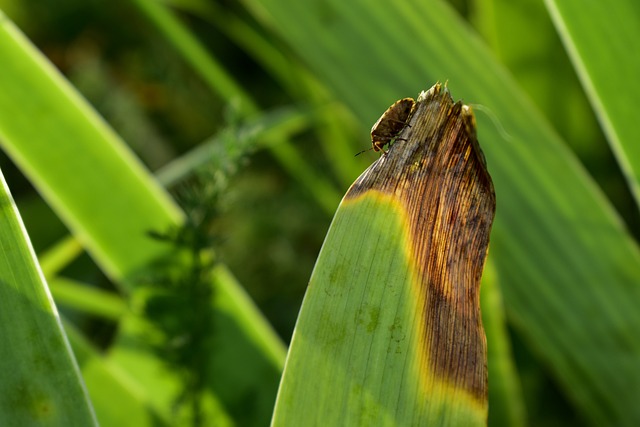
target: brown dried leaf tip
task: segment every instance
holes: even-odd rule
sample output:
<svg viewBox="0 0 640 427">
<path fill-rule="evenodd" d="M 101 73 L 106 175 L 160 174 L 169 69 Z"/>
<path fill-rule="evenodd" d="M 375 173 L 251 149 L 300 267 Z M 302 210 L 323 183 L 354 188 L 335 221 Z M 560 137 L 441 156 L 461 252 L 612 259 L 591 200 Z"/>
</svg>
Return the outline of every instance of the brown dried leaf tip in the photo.
<svg viewBox="0 0 640 427">
<path fill-rule="evenodd" d="M 422 93 L 415 104 L 409 99 L 400 100 L 385 112 L 372 131 L 374 148 L 380 148 L 392 138 L 404 140 L 401 145 L 391 147 L 386 155 L 377 160 L 350 188 L 346 198 L 355 198 L 372 190 L 391 196 L 402 206 L 408 217 L 410 251 L 417 277 L 417 304 L 421 307 L 424 347 L 422 361 L 425 378 L 436 378 L 461 388 L 486 405 L 487 393 L 486 344 L 480 315 L 479 286 L 488 246 L 496 202 L 494 190 L 484 157 L 477 141 L 473 111 L 461 102 L 454 103 L 446 87 L 437 84 L 427 92 Z"/>
<path fill-rule="evenodd" d="M 384 146 L 392 142 L 406 126 L 410 118 L 416 102 L 411 98 L 405 98 L 397 101 L 387 109 L 373 126 L 371 130 L 372 147 L 374 151 L 384 150 Z"/>
</svg>

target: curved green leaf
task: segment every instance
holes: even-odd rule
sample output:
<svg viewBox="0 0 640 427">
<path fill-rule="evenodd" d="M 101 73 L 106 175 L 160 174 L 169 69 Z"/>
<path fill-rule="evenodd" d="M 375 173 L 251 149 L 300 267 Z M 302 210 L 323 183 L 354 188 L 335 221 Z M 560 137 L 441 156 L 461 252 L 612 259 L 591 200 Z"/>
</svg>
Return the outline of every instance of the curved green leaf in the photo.
<svg viewBox="0 0 640 427">
<path fill-rule="evenodd" d="M 20 426 L 36 425 L 43 426 L 98 425 L 77 365 L 62 328 L 58 314 L 51 297 L 27 235 L 3 177 L 0 172 L 0 265 L 0 335 L 3 341 L 0 350 L 0 424 L 4 426 Z"/>
<path fill-rule="evenodd" d="M 500 426 L 521 427 L 527 425 L 526 418 L 526 409 L 522 389 L 513 357 L 510 340 L 506 325 L 504 305 L 499 287 L 500 283 L 492 256 L 490 251 L 484 270 L 481 289 L 481 299 L 483 322 L 487 337 L 489 385 L 489 400 L 490 404 L 488 422 L 488 426 Z"/>
<path fill-rule="evenodd" d="M 102 427 L 110 427 L 158 425 L 168 425 L 169 421 L 163 418 L 153 409 L 148 401 L 148 395 L 136 381 L 134 377 L 130 376 L 116 365 L 108 362 L 100 352 L 89 343 L 85 337 L 70 322 L 64 322 L 64 326 L 71 345 L 76 356 L 94 406 L 97 417 Z"/>
<path fill-rule="evenodd" d="M 0 56 L 3 64 L 0 68 L 0 138 L 2 146 L 29 178 L 48 202 L 102 267 L 105 272 L 117 282 L 139 270 L 151 259 L 167 250 L 145 234 L 151 230 L 161 230 L 180 220 L 181 214 L 169 196 L 151 178 L 140 162 L 120 139 L 74 89 L 4 16 L 0 13 Z"/>
<path fill-rule="evenodd" d="M 640 129 L 637 123 L 635 104 L 640 97 L 640 88 L 635 82 L 640 74 L 640 56 L 635 48 L 640 38 L 640 3 L 634 0 L 620 0 L 613 2 L 595 2 L 546 0 L 545 3 L 572 60 L 586 92 L 589 97 L 638 205 L 640 206 Z"/>
</svg>

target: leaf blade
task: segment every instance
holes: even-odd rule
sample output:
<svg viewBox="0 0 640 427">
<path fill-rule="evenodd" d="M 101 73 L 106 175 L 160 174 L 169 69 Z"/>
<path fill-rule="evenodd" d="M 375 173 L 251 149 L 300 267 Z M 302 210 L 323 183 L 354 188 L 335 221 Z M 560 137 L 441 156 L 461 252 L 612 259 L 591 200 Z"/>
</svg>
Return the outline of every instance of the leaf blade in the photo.
<svg viewBox="0 0 640 427">
<path fill-rule="evenodd" d="M 640 90 L 636 85 L 628 83 L 635 81 L 640 71 L 640 58 L 627 50 L 640 38 L 640 27 L 637 22 L 640 17 L 640 9 L 637 2 L 626 0 L 610 3 L 545 0 L 546 6 L 574 65 L 583 86 L 597 115 L 638 206 L 640 206 L 640 148 L 637 143 L 640 138 L 640 130 L 636 123 L 636 116 L 632 107 L 640 96 Z"/>
<path fill-rule="evenodd" d="M 0 135 L 3 147 L 31 180 L 41 193 L 112 278 L 126 277 L 142 267 L 149 258 L 161 254 L 165 249 L 147 237 L 145 232 L 164 228 L 180 219 L 181 213 L 167 194 L 152 180 L 140 162 L 120 139 L 44 57 L 38 54 L 28 40 L 5 17 L 0 26 L 0 55 L 6 64 L 0 70 Z M 114 218 L 118 218 L 118 227 L 104 226 Z M 140 215 L 125 215 L 129 210 L 138 211 Z M 108 197 L 116 191 L 121 197 Z M 12 114 L 18 108 L 21 114 Z"/>
<path fill-rule="evenodd" d="M 9 426 L 32 425 L 62 426 L 67 425 L 98 425 L 75 359 L 61 325 L 59 317 L 16 207 L 11 197 L 3 176 L 0 172 L 0 221 L 3 225 L 0 230 L 0 291 L 3 307 L 0 311 L 0 333 L 3 338 L 3 344 L 0 348 L 0 394 L 4 397 L 0 403 L 0 423 Z"/>
</svg>

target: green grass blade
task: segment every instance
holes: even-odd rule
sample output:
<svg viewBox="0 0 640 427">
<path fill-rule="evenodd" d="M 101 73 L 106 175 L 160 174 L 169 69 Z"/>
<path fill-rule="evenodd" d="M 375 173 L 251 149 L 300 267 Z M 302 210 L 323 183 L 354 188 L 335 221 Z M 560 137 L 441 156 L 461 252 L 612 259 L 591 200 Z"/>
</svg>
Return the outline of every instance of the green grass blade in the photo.
<svg viewBox="0 0 640 427">
<path fill-rule="evenodd" d="M 226 70 L 223 66 L 210 55 L 204 47 L 186 27 L 182 25 L 178 19 L 166 9 L 166 6 L 154 0 L 133 0 L 143 12 L 160 30 L 182 55 L 199 74 L 213 91 L 229 101 L 236 99 L 240 101 L 241 108 L 246 112 L 255 112 L 256 108 L 252 99 Z"/>
<path fill-rule="evenodd" d="M 166 400 L 157 400 L 158 390 L 147 387 L 149 382 L 140 382 L 140 375 L 132 375 L 99 351 L 69 322 L 64 322 L 65 329 L 84 378 L 98 418 L 102 427 L 118 427 L 129 426 L 133 427 L 174 425 L 171 410 L 166 405 Z M 217 401 L 210 405 L 211 419 L 218 426 L 225 427 L 234 425 L 233 420 L 225 413 L 225 409 Z M 166 373 L 165 377 L 152 385 L 171 390 L 175 385 L 170 373 Z M 154 372 L 156 379 L 161 376 L 161 366 L 157 365 L 158 360 L 146 357 L 147 367 L 160 368 Z M 214 401 L 212 396 L 208 401 Z"/>
<path fill-rule="evenodd" d="M 602 167 L 604 157 L 608 158 L 609 147 L 603 144 L 604 136 L 590 104 L 577 77 L 571 62 L 567 56 L 543 2 L 529 1 L 524 3 L 505 0 L 474 0 L 473 24 L 500 62 L 512 72 L 519 85 L 528 95 L 552 125 L 556 128 L 580 159 L 590 163 L 585 163 L 586 167 L 598 171 L 598 166 Z"/>
<path fill-rule="evenodd" d="M 3 341 L 0 350 L 0 424 L 4 426 L 21 426 L 36 425 L 43 426 L 98 425 L 77 365 L 61 326 L 59 317 L 23 225 L 2 174 L 0 174 L 0 263 L 0 335 Z"/>
<path fill-rule="evenodd" d="M 569 54 L 584 88 L 589 97 L 638 205 L 640 206 L 640 133 L 634 106 L 640 96 L 640 88 L 635 82 L 640 74 L 640 58 L 635 47 L 640 39 L 640 3 L 634 0 L 621 0 L 613 2 L 594 2 L 545 0 L 547 7 Z"/>
<path fill-rule="evenodd" d="M 237 315 L 239 309 L 242 313 L 241 319 L 245 322 L 236 333 L 250 331 L 253 341 L 259 344 L 264 350 L 271 364 L 276 366 L 280 369 L 283 367 L 286 351 L 277 335 L 269 325 L 230 271 L 225 266 L 219 265 L 214 272 L 214 279 L 221 294 L 216 303 L 221 313 L 226 315 L 230 318 Z M 232 361 L 238 354 L 232 349 L 228 347 L 229 352 L 225 357 L 221 357 L 217 367 L 222 371 L 233 365 Z M 254 363 L 247 363 L 246 365 L 238 364 L 238 369 L 244 366 L 245 373 L 251 372 L 255 369 L 264 375 L 267 367 L 260 367 Z M 230 341 L 233 335 L 233 329 L 231 328 L 226 332 Z M 245 351 L 244 354 L 250 354 L 250 351 Z"/>
<path fill-rule="evenodd" d="M 136 380 L 114 364 L 110 364 L 100 352 L 90 344 L 84 336 L 70 322 L 65 322 L 64 326 L 71 345 L 76 356 L 94 406 L 98 418 L 102 427 L 147 426 L 167 425 L 169 421 L 161 416 L 159 412 L 154 410 L 147 397 L 148 392 L 143 387 L 136 383 Z"/>
<path fill-rule="evenodd" d="M 482 104 L 494 114 L 505 130 L 505 134 L 483 115 L 478 114 L 479 136 L 495 183 L 498 205 L 491 251 L 501 280 L 507 312 L 526 342 L 551 370 L 566 394 L 577 406 L 584 417 L 597 423 L 634 425 L 640 422 L 640 411 L 628 389 L 640 390 L 640 372 L 633 364 L 640 359 L 640 343 L 635 337 L 640 327 L 640 314 L 632 302 L 640 300 L 640 252 L 605 199 L 554 131 L 529 102 L 502 67 L 498 65 L 478 39 L 444 3 L 438 2 L 329 1 L 310 5 L 279 0 L 246 1 L 258 17 L 264 17 L 340 98 L 350 106 L 363 123 L 373 123 L 389 104 L 398 98 L 415 95 L 424 86 L 436 80 L 448 81 L 453 94 L 469 103 Z"/>
<path fill-rule="evenodd" d="M 0 55 L 3 65 L 0 69 L 0 139 L 4 148 L 97 261 L 108 275 L 115 279 L 129 276 L 166 249 L 146 236 L 149 230 L 162 230 L 179 219 L 181 214 L 169 196 L 151 179 L 139 161 L 95 112 L 4 16 L 0 15 Z"/>
<path fill-rule="evenodd" d="M 302 131 L 310 126 L 312 112 L 283 108 L 264 115 L 240 128 L 238 132 L 250 138 L 255 137 L 259 139 L 258 143 L 271 139 L 284 138 Z M 224 132 L 205 141 L 190 151 L 159 169 L 155 174 L 157 180 L 165 187 L 171 187 L 192 174 L 199 168 L 203 167 L 215 154 L 225 149 L 224 144 L 227 136 Z M 65 267 L 84 251 L 78 240 L 68 235 L 40 255 L 40 264 L 46 277 L 54 277 Z"/>
<path fill-rule="evenodd" d="M 39 261 L 45 277 L 53 278 L 83 252 L 83 247 L 73 236 L 69 235 L 61 239 L 49 248 L 43 253 L 39 255 Z"/>
<path fill-rule="evenodd" d="M 488 426 L 500 426 L 521 427 L 526 425 L 526 412 L 524 399 L 511 348 L 510 340 L 506 326 L 505 311 L 502 295 L 499 288 L 500 284 L 495 265 L 490 254 L 487 260 L 482 279 L 481 294 L 483 323 L 487 337 L 489 384 L 489 409 Z"/>
<path fill-rule="evenodd" d="M 255 137 L 257 146 L 264 145 L 269 141 L 285 139 L 310 127 L 310 121 L 312 117 L 312 111 L 302 111 L 290 107 L 288 108 L 281 108 L 271 112 L 267 112 L 238 129 L 235 133 L 241 135 L 241 138 L 251 139 Z M 230 137 L 225 130 L 204 141 L 193 149 L 159 169 L 155 174 L 158 180 L 164 187 L 169 187 L 189 176 L 209 162 L 213 156 L 227 149 Z M 235 143 L 236 136 L 231 134 L 231 141 Z"/>
<path fill-rule="evenodd" d="M 124 314 L 127 309 L 126 301 L 118 295 L 93 287 L 88 284 L 58 276 L 48 280 L 52 296 L 58 305 L 65 308 L 71 308 L 84 313 L 90 314 L 114 321 L 117 321 Z"/>
</svg>

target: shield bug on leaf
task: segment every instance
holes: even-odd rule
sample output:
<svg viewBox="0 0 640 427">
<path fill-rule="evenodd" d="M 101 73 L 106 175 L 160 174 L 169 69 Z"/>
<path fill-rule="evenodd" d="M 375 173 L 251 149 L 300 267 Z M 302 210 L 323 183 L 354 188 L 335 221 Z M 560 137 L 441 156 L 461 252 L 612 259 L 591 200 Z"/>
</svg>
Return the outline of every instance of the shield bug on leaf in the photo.
<svg viewBox="0 0 640 427">
<path fill-rule="evenodd" d="M 384 146 L 392 142 L 405 127 L 411 115 L 415 102 L 413 98 L 405 98 L 395 102 L 387 109 L 373 126 L 371 130 L 372 146 L 372 150 L 377 151 L 384 150 Z"/>
<path fill-rule="evenodd" d="M 410 117 L 415 104 L 414 98 L 405 98 L 395 102 L 386 110 L 373 126 L 371 130 L 371 134 L 372 146 L 369 150 L 380 151 L 384 152 L 384 146 L 392 142 L 405 127 Z M 356 156 L 364 152 L 368 150 L 364 150 L 356 154 Z"/>
</svg>

